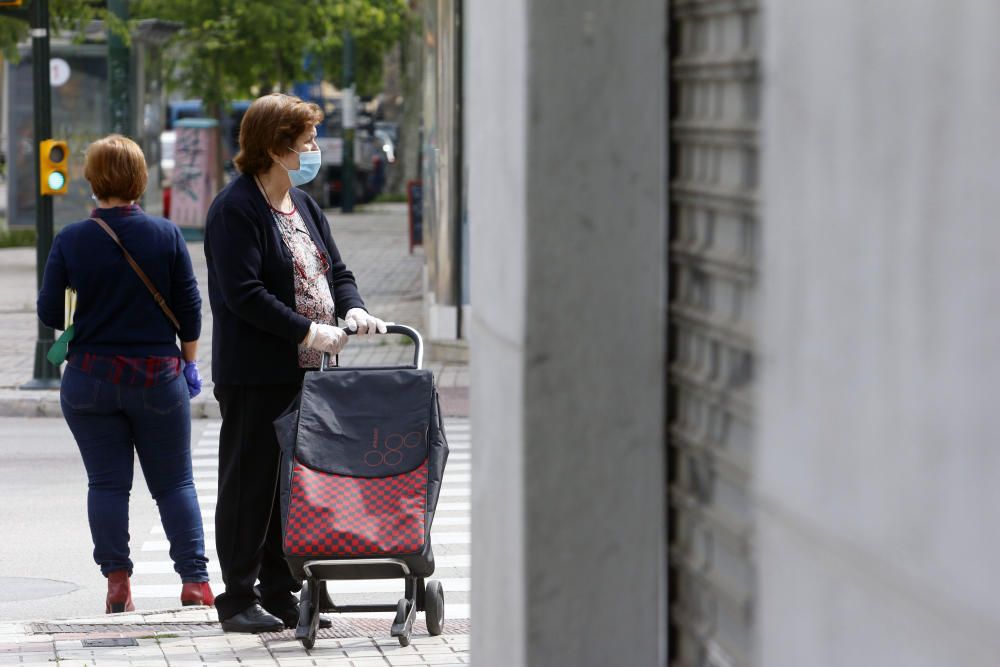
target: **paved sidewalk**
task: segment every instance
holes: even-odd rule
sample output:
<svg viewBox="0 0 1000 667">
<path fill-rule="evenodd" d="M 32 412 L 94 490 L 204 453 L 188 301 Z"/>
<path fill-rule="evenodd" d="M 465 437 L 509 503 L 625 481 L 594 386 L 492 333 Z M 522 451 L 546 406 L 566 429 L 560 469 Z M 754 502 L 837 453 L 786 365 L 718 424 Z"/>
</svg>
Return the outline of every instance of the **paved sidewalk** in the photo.
<svg viewBox="0 0 1000 667">
<path fill-rule="evenodd" d="M 407 665 L 469 665 L 469 622 L 464 620 L 445 622 L 445 635 L 428 637 L 420 614 L 409 645 L 403 648 L 389 633 L 390 620 L 332 615 L 333 627 L 319 632 L 314 648 L 307 652 L 295 638 L 293 631 L 258 635 L 224 634 L 218 626 L 213 610 L 201 607 L 35 623 L 0 623 L 0 665 L 80 667 L 99 667 L 112 664 L 156 667 L 180 665 L 242 666 L 249 665 L 359 667 L 391 667 Z"/>
<path fill-rule="evenodd" d="M 355 273 L 363 297 L 372 313 L 389 320 L 423 329 L 422 276 L 424 257 L 421 247 L 409 254 L 405 204 L 373 206 L 347 217 L 328 210 L 335 239 L 348 266 Z M 0 249 L 0 416 L 61 416 L 57 391 L 22 391 L 17 388 L 32 378 L 37 324 L 35 313 L 36 285 L 34 248 Z M 194 418 L 218 417 L 218 407 L 211 390 L 211 354 L 212 320 L 207 295 L 207 277 L 202 243 L 191 243 L 189 248 L 203 295 L 203 323 L 198 364 L 205 379 L 205 391 L 191 403 Z M 386 365 L 405 362 L 412 358 L 413 348 L 401 337 L 393 336 L 374 340 L 352 339 L 341 358 L 343 365 Z M 424 365 L 434 371 L 446 413 L 467 415 L 468 366 L 463 364 L 430 362 Z"/>
</svg>

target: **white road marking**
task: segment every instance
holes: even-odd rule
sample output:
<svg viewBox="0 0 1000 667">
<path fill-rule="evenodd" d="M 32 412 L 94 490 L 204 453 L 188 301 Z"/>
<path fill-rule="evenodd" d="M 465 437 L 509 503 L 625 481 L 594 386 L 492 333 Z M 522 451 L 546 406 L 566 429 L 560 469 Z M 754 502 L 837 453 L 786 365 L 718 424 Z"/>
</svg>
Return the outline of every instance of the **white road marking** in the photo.
<svg viewBox="0 0 1000 667">
<path fill-rule="evenodd" d="M 436 545 L 457 545 L 450 548 L 462 550 L 462 545 L 471 545 L 470 522 L 471 441 L 468 420 L 457 421 L 448 419 L 445 427 L 451 451 L 434 522 L 435 527 L 458 528 L 457 532 L 432 531 L 432 542 Z M 219 424 L 215 422 L 209 424 L 200 434 L 197 446 L 193 450 L 193 467 L 206 535 L 206 545 L 213 590 L 218 593 L 225 589 L 219 578 L 219 566 L 214 549 L 214 519 L 218 474 Z M 136 556 L 133 585 L 133 598 L 160 599 L 167 605 L 175 605 L 180 589 L 179 580 L 167 555 L 169 548 L 162 526 L 156 525 Z M 437 553 L 434 558 L 438 574 L 446 592 L 464 593 L 471 589 L 470 577 L 453 575 L 471 568 L 471 556 L 467 553 Z M 328 582 L 332 594 L 382 594 L 402 591 L 402 582 L 398 580 L 349 580 Z M 446 609 L 447 618 L 469 618 L 470 604 L 447 602 Z M 348 614 L 349 616 L 385 618 L 385 612 Z"/>
</svg>

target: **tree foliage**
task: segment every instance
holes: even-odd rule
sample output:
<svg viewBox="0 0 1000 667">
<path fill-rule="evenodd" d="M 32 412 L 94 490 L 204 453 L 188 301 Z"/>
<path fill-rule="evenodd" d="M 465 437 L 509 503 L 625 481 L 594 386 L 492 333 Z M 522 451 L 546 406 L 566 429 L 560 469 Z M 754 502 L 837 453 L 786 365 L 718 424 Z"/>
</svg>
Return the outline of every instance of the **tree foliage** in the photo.
<svg viewBox="0 0 1000 667">
<path fill-rule="evenodd" d="M 355 76 L 358 92 L 363 95 L 372 95 L 380 89 L 382 82 L 382 64 L 385 53 L 401 40 L 407 32 L 411 19 L 406 0 L 342 0 L 319 3 L 323 23 L 327 28 L 317 40 L 314 52 L 319 55 L 326 79 L 339 84 L 343 77 L 343 38 L 345 29 L 350 29 L 354 41 L 355 63 Z"/>
<path fill-rule="evenodd" d="M 109 15 L 104 0 L 50 0 L 49 5 L 50 26 L 55 33 L 75 32 L 82 33 L 84 28 L 93 20 L 104 21 L 120 32 L 126 31 L 127 27 L 114 16 Z M 30 0 L 17 10 L 5 10 L 0 13 L 0 48 L 5 58 L 15 61 L 20 57 L 16 46 L 28 39 Z"/>
<path fill-rule="evenodd" d="M 407 0 L 191 0 L 132 0 L 129 4 L 130 22 L 150 17 L 177 22 L 183 27 L 171 40 L 172 70 L 168 73 L 172 87 L 212 105 L 250 96 L 260 90 L 288 88 L 295 81 L 321 78 L 340 85 L 342 74 L 343 30 L 350 29 L 354 37 L 356 63 L 355 74 L 360 94 L 375 94 L 381 85 L 383 55 L 405 35 L 410 16 Z M 129 27 L 108 14 L 104 0 L 50 0 L 50 20 L 55 31 L 81 31 L 92 19 L 107 21 L 112 29 L 125 33 Z M 17 59 L 16 46 L 27 38 L 27 21 L 0 13 L 0 47 L 6 57 Z"/>
<path fill-rule="evenodd" d="M 382 57 L 403 35 L 410 16 L 406 0 L 315 0 L 309 3 L 289 0 L 136 0 L 131 11 L 133 18 L 157 18 L 179 22 L 184 28 L 171 40 L 177 57 L 171 77 L 175 86 L 210 103 L 221 103 L 272 88 L 286 89 L 295 81 L 321 78 L 339 84 L 344 29 L 349 28 L 354 32 L 358 58 L 357 79 L 362 92 L 374 93 L 381 83 Z M 306 71 L 307 62 L 313 71 Z"/>
</svg>

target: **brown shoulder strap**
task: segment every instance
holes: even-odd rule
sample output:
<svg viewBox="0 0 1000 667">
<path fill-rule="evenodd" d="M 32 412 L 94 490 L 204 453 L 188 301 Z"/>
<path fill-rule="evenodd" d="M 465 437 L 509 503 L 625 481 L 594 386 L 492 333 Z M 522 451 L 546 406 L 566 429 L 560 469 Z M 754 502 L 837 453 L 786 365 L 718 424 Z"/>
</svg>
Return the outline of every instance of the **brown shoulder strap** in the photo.
<svg viewBox="0 0 1000 667">
<path fill-rule="evenodd" d="M 95 222 L 104 230 L 121 249 L 125 258 L 135 272 L 145 285 L 153 297 L 157 304 L 178 331 L 181 329 L 178 321 L 152 282 L 141 269 L 125 248 L 116 234 L 107 223 L 98 218 L 90 218 Z"/>
</svg>

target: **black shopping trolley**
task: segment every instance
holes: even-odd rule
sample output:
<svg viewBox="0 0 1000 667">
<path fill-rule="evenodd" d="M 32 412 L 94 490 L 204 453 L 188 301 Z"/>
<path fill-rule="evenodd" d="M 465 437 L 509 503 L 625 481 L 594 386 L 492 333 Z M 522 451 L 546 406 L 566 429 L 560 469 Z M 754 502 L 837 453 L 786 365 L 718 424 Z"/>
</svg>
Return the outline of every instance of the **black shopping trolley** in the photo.
<svg viewBox="0 0 1000 667">
<path fill-rule="evenodd" d="M 280 490 L 284 553 L 294 576 L 303 582 L 296 636 L 308 650 L 314 646 L 321 612 L 349 613 L 353 612 L 396 611 L 390 634 L 408 646 L 416 611 L 424 611 L 429 634 L 440 635 L 444 622 L 444 593 L 439 581 L 424 582 L 434 571 L 431 528 L 448 453 L 436 389 L 431 372 L 422 368 L 422 339 L 417 331 L 409 327 L 389 324 L 387 333 L 407 335 L 415 345 L 413 365 L 375 368 L 330 366 L 325 355 L 320 370 L 307 372 L 299 398 L 274 422 L 282 452 Z M 336 605 L 326 593 L 326 580 L 404 579 L 404 595 L 396 604 Z"/>
</svg>

